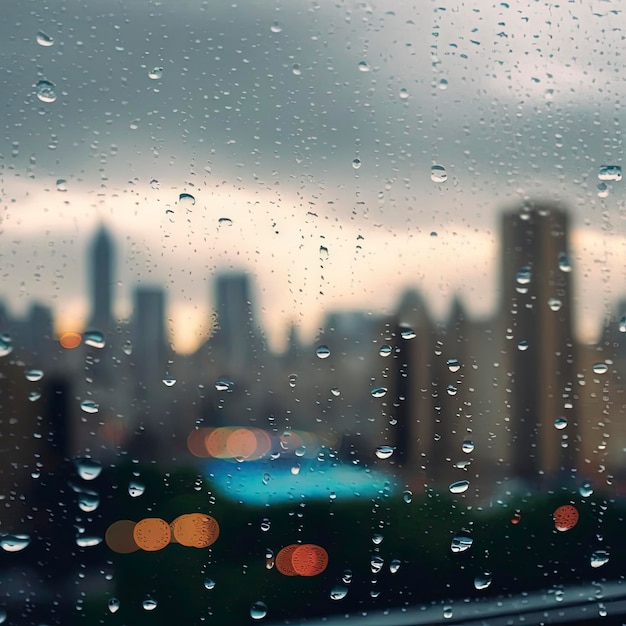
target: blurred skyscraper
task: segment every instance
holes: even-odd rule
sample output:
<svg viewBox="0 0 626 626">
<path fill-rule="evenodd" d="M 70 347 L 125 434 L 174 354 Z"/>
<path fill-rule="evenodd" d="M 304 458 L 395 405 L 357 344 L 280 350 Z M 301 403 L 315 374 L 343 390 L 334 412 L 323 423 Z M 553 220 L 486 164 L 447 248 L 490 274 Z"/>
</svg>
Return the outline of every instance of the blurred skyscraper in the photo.
<svg viewBox="0 0 626 626">
<path fill-rule="evenodd" d="M 89 282 L 92 307 L 88 327 L 102 331 L 110 328 L 113 324 L 114 252 L 114 242 L 105 227 L 101 226 L 96 234 L 90 249 L 90 265 Z"/>
</svg>

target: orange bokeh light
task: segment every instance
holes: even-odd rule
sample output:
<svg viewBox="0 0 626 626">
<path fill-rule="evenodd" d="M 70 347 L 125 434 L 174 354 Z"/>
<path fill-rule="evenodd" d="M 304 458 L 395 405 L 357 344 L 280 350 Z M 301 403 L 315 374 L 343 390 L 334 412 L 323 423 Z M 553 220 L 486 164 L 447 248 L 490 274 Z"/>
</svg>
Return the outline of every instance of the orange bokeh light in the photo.
<svg viewBox="0 0 626 626">
<path fill-rule="evenodd" d="M 328 564 L 328 554 L 324 548 L 315 544 L 291 544 L 281 549 L 276 556 L 275 561 L 276 569 L 282 574 L 288 576 L 315 576 L 322 573 L 326 568 Z"/>
<path fill-rule="evenodd" d="M 72 331 L 68 332 L 65 332 L 60 335 L 59 341 L 62 347 L 66 349 L 73 349 L 77 347 L 81 344 L 82 340 L 82 335 L 77 332 Z"/>
<path fill-rule="evenodd" d="M 145 518 L 136 524 L 133 530 L 133 537 L 136 543 L 142 550 L 149 551 L 157 551 L 162 549 L 170 543 L 171 533 L 170 525 L 164 520 L 160 518 Z"/>
<path fill-rule="evenodd" d="M 135 541 L 133 535 L 133 531 L 136 525 L 135 521 L 127 520 L 118 520 L 109 526 L 105 534 L 105 541 L 109 548 L 115 552 L 121 554 L 127 554 L 139 550 L 139 547 Z"/>
<path fill-rule="evenodd" d="M 210 456 L 210 454 L 205 443 L 206 442 L 206 438 L 212 430 L 208 428 L 197 428 L 190 432 L 187 438 L 187 446 L 191 454 L 199 458 L 205 458 Z"/>
<path fill-rule="evenodd" d="M 204 548 L 208 547 L 216 541 L 219 535 L 219 525 L 216 519 L 206 514 L 196 513 L 182 515 L 176 518 L 171 524 L 171 530 L 175 541 L 186 547 Z"/>
<path fill-rule="evenodd" d="M 576 508 L 571 505 L 564 505 L 559 507 L 554 511 L 553 518 L 556 529 L 562 532 L 572 529 L 578 522 L 579 514 Z"/>
</svg>

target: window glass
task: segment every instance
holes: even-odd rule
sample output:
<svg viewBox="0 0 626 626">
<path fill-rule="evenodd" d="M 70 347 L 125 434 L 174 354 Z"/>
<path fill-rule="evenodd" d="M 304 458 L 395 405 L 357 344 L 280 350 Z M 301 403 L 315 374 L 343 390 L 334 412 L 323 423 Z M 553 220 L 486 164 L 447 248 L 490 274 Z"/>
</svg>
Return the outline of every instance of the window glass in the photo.
<svg viewBox="0 0 626 626">
<path fill-rule="evenodd" d="M 0 326 L 0 624 L 189 624 L 333 622 L 402 624 L 477 619 L 580 620 L 621 613 L 625 504 L 626 251 L 622 127 L 624 13 L 617 2 L 385 2 L 114 0 L 26 0 L 5 6 L 0 35 L 4 59 L 0 95 L 3 110 Z"/>
</svg>

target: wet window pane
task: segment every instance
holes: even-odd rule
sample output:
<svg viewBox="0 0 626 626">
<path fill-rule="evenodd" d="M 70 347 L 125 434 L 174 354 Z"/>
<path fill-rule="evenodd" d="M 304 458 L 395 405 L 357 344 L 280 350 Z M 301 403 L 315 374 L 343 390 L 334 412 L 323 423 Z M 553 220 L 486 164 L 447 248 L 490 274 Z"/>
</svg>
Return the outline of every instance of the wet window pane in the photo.
<svg viewBox="0 0 626 626">
<path fill-rule="evenodd" d="M 626 420 L 626 253 L 622 126 L 624 13 L 615 2 L 508 3 L 220 2 L 26 0 L 7 4 L 0 27 L 4 64 L 0 91 L 3 110 L 0 327 L 0 623 L 23 625 L 293 623 L 399 624 L 481 620 L 502 623 L 623 618 Z"/>
</svg>

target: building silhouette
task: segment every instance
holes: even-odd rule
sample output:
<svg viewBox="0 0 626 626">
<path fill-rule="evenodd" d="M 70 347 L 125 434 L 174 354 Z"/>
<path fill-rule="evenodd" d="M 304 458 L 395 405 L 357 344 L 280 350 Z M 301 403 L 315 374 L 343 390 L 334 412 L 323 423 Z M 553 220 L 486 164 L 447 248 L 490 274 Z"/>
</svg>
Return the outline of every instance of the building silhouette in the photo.
<svg viewBox="0 0 626 626">
<path fill-rule="evenodd" d="M 104 226 L 100 226 L 95 236 L 89 251 L 90 262 L 89 283 L 91 302 L 91 312 L 88 324 L 88 328 L 104 332 L 113 326 L 114 316 L 113 311 L 114 301 L 114 244 L 111 236 Z"/>
</svg>

